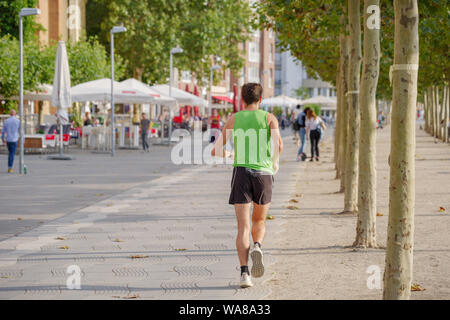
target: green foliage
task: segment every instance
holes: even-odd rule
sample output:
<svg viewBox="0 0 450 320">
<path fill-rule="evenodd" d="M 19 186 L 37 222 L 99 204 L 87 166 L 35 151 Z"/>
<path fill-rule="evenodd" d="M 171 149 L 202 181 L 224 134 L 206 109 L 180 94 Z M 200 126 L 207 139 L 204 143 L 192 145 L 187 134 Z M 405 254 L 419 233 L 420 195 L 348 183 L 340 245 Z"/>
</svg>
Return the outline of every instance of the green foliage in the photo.
<svg viewBox="0 0 450 320">
<path fill-rule="evenodd" d="M 293 55 L 303 63 L 309 74 L 317 76 L 330 83 L 335 83 L 339 52 L 339 34 L 344 31 L 344 26 L 339 23 L 339 18 L 344 12 L 342 7 L 346 1 L 328 0 L 273 0 L 271 1 L 262 1 L 257 5 L 258 19 L 258 25 L 272 28 L 277 32 L 283 49 L 290 50 Z M 449 45 L 450 31 L 450 3 L 446 0 L 431 0 L 429 1 L 419 1 L 419 8 L 420 64 L 418 90 L 422 92 L 431 85 L 440 85 L 449 81 L 450 73 L 450 49 Z M 392 0 L 381 0 L 381 27 L 380 38 L 382 54 L 380 64 L 380 75 L 377 93 L 378 97 L 389 99 L 392 95 L 392 90 L 389 79 L 389 68 L 393 64 L 394 44 L 394 9 Z"/>
<path fill-rule="evenodd" d="M 309 104 L 302 107 L 304 108 L 308 107 L 314 111 L 316 115 L 320 116 L 321 114 L 321 105 L 317 104 Z"/>
<path fill-rule="evenodd" d="M 71 76 L 71 82 L 72 86 L 85 82 L 101 78 L 110 77 L 110 65 L 106 50 L 99 42 L 94 39 L 89 41 L 70 42 L 66 44 Z M 40 48 L 35 41 L 29 41 L 24 43 L 24 91 L 34 91 L 39 84 L 53 84 L 54 68 L 57 49 L 57 43 L 52 43 L 51 45 Z M 17 96 L 19 93 L 19 45 L 18 41 L 10 36 L 5 36 L 0 39 L 0 85 L 0 94 L 6 97 Z M 118 78 L 123 76 L 125 66 L 121 58 L 117 55 L 115 72 Z"/>
<path fill-rule="evenodd" d="M 32 8 L 37 6 L 37 0 L 0 0 L 0 38 L 6 35 L 10 35 L 18 40 L 19 37 L 19 13 L 22 8 Z M 35 36 L 35 32 L 38 26 L 34 21 L 34 17 L 24 17 L 23 19 L 24 39 L 27 40 L 33 39 Z"/>
<path fill-rule="evenodd" d="M 240 71 L 243 65 L 243 60 L 237 46 L 239 42 L 246 40 L 246 33 L 249 29 L 249 23 L 251 11 L 246 1 L 225 0 L 203 1 L 175 0 L 170 1 L 160 0 L 145 0 L 141 1 L 123 0 L 110 1 L 104 0 L 93 0 L 88 2 L 88 11 L 94 7 L 98 16 L 87 23 L 88 36 L 98 35 L 100 40 L 105 46 L 109 47 L 109 32 L 112 27 L 121 23 L 128 29 L 126 33 L 116 35 L 115 49 L 128 63 L 126 77 L 134 77 L 150 83 L 165 83 L 169 76 L 169 56 L 171 48 L 178 45 L 184 49 L 183 54 L 178 54 L 174 60 L 174 64 L 178 69 L 192 71 L 200 81 L 204 78 L 208 79 L 210 66 L 214 63 L 210 57 L 214 55 L 219 55 L 225 68 L 229 68 L 235 72 Z M 100 31 L 97 29 L 100 23 Z"/>
<path fill-rule="evenodd" d="M 281 107 L 274 107 L 272 111 L 272 112 L 277 118 L 281 117 L 283 112 L 283 108 Z"/>
<path fill-rule="evenodd" d="M 302 99 L 308 99 L 309 97 L 309 92 L 308 88 L 302 87 L 298 87 L 300 88 L 295 89 L 293 93 L 298 97 L 300 97 Z"/>
</svg>

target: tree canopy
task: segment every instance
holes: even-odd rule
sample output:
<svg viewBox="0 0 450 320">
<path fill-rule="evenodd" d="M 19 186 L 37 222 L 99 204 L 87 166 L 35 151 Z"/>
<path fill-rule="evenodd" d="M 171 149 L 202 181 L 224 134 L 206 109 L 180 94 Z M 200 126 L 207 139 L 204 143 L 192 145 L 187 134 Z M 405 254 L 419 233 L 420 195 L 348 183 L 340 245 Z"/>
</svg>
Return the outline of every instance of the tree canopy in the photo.
<svg viewBox="0 0 450 320">
<path fill-rule="evenodd" d="M 71 74 L 71 84 L 74 85 L 88 81 L 110 76 L 110 66 L 107 52 L 97 40 L 93 39 L 89 41 L 82 40 L 77 42 L 70 42 L 66 43 L 70 70 Z M 55 60 L 57 48 L 57 41 L 48 46 L 40 47 L 36 41 L 26 41 L 24 44 L 24 90 L 35 90 L 39 84 L 52 84 L 53 80 Z M 0 39 L 0 84 L 0 94 L 6 97 L 14 96 L 19 94 L 19 45 L 18 40 L 10 36 L 5 36 Z M 120 78 L 124 73 L 124 63 L 116 63 L 116 72 Z M 120 62 L 122 58 L 116 57 Z"/>
<path fill-rule="evenodd" d="M 319 77 L 328 82 L 335 83 L 339 52 L 339 33 L 345 29 L 338 19 L 344 13 L 342 7 L 345 2 L 333 0 L 273 0 L 271 1 L 262 1 L 256 5 L 259 19 L 258 23 L 264 27 L 273 28 L 277 33 L 284 50 L 290 50 L 293 55 L 302 62 L 310 75 Z M 426 87 L 435 84 L 447 83 L 450 76 L 449 41 L 450 34 L 449 17 L 450 3 L 446 0 L 419 1 L 420 25 L 419 24 L 420 47 L 419 92 L 423 92 Z M 378 96 L 382 98 L 389 98 L 393 94 L 389 79 L 389 69 L 393 62 L 394 44 L 394 13 L 393 2 L 389 0 L 381 0 L 381 46 L 380 77 L 378 87 Z"/>
<path fill-rule="evenodd" d="M 171 48 L 178 45 L 184 49 L 183 54 L 178 55 L 174 62 L 176 67 L 193 72 L 200 81 L 209 73 L 209 69 L 213 62 L 210 56 L 219 55 L 224 67 L 236 72 L 240 71 L 244 61 L 238 48 L 237 44 L 247 39 L 246 35 L 250 27 L 250 19 L 251 11 L 246 1 L 223 0 L 201 1 L 175 0 L 171 1 L 159 0 L 146 0 L 142 1 L 120 0 L 113 1 L 101 0 L 88 1 L 88 8 L 96 6 L 96 19 L 88 19 L 87 31 L 88 36 L 98 35 L 101 42 L 107 47 L 109 46 L 109 31 L 111 27 L 123 23 L 127 29 L 126 33 L 118 35 L 115 44 L 115 49 L 127 62 L 127 76 L 131 76 L 151 83 L 166 82 L 169 75 L 169 56 Z"/>
</svg>

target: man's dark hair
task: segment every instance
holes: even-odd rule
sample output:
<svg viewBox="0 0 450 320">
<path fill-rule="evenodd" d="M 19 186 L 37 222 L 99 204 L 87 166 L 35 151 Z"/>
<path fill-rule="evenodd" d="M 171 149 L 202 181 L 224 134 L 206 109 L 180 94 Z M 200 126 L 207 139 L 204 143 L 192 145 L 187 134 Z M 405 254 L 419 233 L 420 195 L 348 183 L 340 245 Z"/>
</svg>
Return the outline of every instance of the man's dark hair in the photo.
<svg viewBox="0 0 450 320">
<path fill-rule="evenodd" d="M 312 109 L 310 107 L 306 107 L 304 110 L 304 113 L 308 113 L 306 112 Z"/>
<path fill-rule="evenodd" d="M 298 104 L 296 107 L 296 109 L 300 109 L 301 107 L 302 106 Z"/>
<path fill-rule="evenodd" d="M 247 105 L 248 105 L 259 102 L 261 98 L 263 91 L 263 89 L 261 85 L 257 83 L 247 83 L 242 87 L 241 94 L 242 98 L 246 104 Z"/>
</svg>

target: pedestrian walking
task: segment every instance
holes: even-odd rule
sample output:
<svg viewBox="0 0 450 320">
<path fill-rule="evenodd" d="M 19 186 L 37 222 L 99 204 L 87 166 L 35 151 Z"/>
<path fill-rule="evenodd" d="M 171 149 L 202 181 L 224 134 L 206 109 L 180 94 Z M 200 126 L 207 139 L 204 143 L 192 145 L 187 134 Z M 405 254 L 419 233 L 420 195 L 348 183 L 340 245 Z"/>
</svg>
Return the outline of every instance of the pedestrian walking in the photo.
<svg viewBox="0 0 450 320">
<path fill-rule="evenodd" d="M 210 143 L 214 143 L 216 139 L 216 138 L 220 133 L 220 117 L 216 109 L 214 109 L 210 120 L 210 126 L 211 130 Z"/>
<path fill-rule="evenodd" d="M 379 112 L 378 119 L 377 118 L 378 122 L 378 128 L 383 129 L 383 127 L 384 117 L 382 112 Z"/>
<path fill-rule="evenodd" d="M 231 192 L 228 204 L 234 205 L 237 221 L 238 234 L 236 240 L 236 247 L 241 269 L 240 286 L 244 288 L 253 286 L 251 276 L 256 278 L 264 275 L 263 253 L 261 249 L 265 234 L 265 220 L 271 203 L 272 191 L 274 180 L 273 176 L 278 169 L 278 158 L 283 148 L 278 122 L 274 115 L 259 109 L 263 90 L 260 84 L 254 83 L 247 83 L 242 88 L 243 110 L 231 116 L 224 126 L 221 136 L 217 140 L 211 153 L 214 156 L 227 157 L 227 152 L 223 150 L 229 138 L 233 137 L 235 150 L 234 157 L 234 167 L 231 184 Z M 250 254 L 253 263 L 250 276 L 248 261 L 250 249 L 250 230 L 254 243 Z M 271 153 L 271 139 L 274 143 L 274 149 Z M 250 219 L 250 210 L 253 203 L 253 211 Z M 250 221 L 252 221 L 252 225 L 250 229 Z"/>
<path fill-rule="evenodd" d="M 19 137 L 20 121 L 16 117 L 16 112 L 13 108 L 10 112 L 10 117 L 4 121 L 2 132 L 2 141 L 7 144 L 8 154 L 8 173 L 12 173 L 14 172 L 13 168 L 14 160 L 18 142 Z M 6 135 L 6 140 L 5 138 Z"/>
<path fill-rule="evenodd" d="M 297 124 L 299 128 L 299 133 L 300 147 L 297 154 L 297 161 L 305 161 L 307 157 L 306 153 L 304 151 L 306 144 L 306 115 L 311 109 L 308 107 L 304 109 L 304 111 L 299 114 L 296 120 Z"/>
<path fill-rule="evenodd" d="M 297 122 L 298 117 L 301 112 L 301 106 L 299 105 L 297 105 L 295 110 L 292 112 L 291 116 L 292 128 L 294 132 L 294 140 L 298 148 L 300 145 L 299 129 L 298 120 Z"/>
<path fill-rule="evenodd" d="M 149 152 L 148 136 L 150 124 L 150 122 L 147 118 L 146 120 L 146 114 L 142 112 L 141 117 L 140 125 L 142 142 L 144 153 L 145 151 Z"/>
<path fill-rule="evenodd" d="M 323 120 L 318 116 L 317 116 L 313 110 L 309 110 L 306 114 L 306 120 L 305 124 L 306 128 L 306 133 L 310 140 L 311 148 L 311 161 L 315 161 L 313 160 L 319 161 L 319 143 L 321 139 L 322 135 L 322 129 L 326 131 L 326 127 Z"/>
</svg>

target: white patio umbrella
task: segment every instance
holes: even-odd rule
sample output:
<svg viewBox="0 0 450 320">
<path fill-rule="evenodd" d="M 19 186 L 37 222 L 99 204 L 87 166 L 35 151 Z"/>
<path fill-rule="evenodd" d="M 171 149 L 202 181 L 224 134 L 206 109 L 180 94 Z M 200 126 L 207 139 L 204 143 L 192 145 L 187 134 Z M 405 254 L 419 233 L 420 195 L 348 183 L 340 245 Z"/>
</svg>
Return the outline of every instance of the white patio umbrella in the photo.
<svg viewBox="0 0 450 320">
<path fill-rule="evenodd" d="M 193 105 L 201 107 L 203 106 L 207 106 L 208 102 L 205 100 L 187 92 L 177 88 L 173 87 L 172 86 L 171 92 L 172 90 L 172 98 L 175 98 L 179 105 L 183 106 L 184 105 Z M 161 85 L 156 85 L 151 87 L 151 90 L 152 89 L 159 93 L 164 95 L 169 96 L 169 90 L 170 86 L 165 84 Z"/>
<path fill-rule="evenodd" d="M 281 95 L 279 96 L 278 96 L 262 100 L 261 105 L 263 107 L 287 107 L 291 108 L 299 104 L 301 104 L 301 101 L 287 96 Z"/>
<path fill-rule="evenodd" d="M 72 88 L 72 100 L 75 102 L 96 101 L 105 102 L 110 102 L 111 98 L 111 79 L 100 79 L 98 80 L 92 81 L 80 84 Z M 118 82 L 114 82 L 114 103 L 134 103 L 138 104 L 147 103 L 155 103 L 156 98 L 146 93 L 134 88 Z"/>
<path fill-rule="evenodd" d="M 121 82 L 120 83 L 126 86 L 145 93 L 155 98 L 154 104 L 155 103 L 156 104 L 173 107 L 176 107 L 177 103 L 177 100 L 173 98 L 160 93 L 153 89 L 148 85 L 136 79 L 132 78 Z"/>
<path fill-rule="evenodd" d="M 320 96 L 315 96 L 317 97 L 310 98 L 302 101 L 303 106 L 304 105 L 309 104 L 330 105 L 336 105 L 336 99 L 330 98 L 332 97 Z"/>
<path fill-rule="evenodd" d="M 55 68 L 52 97 L 51 100 L 52 105 L 58 107 L 57 117 L 60 127 L 60 152 L 59 156 L 50 156 L 49 159 L 56 160 L 72 160 L 72 157 L 66 156 L 63 155 L 63 124 L 68 123 L 68 118 L 67 109 L 72 105 L 71 94 L 70 73 L 66 49 L 65 42 L 63 41 L 59 41 L 58 46 L 55 64 Z"/>
</svg>

